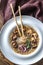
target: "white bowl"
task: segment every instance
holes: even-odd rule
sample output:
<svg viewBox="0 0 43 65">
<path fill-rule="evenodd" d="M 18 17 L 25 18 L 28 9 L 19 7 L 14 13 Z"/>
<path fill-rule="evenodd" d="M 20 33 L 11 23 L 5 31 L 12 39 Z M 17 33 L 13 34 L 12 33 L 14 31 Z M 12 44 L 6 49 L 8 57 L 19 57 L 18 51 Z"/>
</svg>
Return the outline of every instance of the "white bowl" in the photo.
<svg viewBox="0 0 43 65">
<path fill-rule="evenodd" d="M 43 41 L 42 43 L 43 35 L 42 37 L 43 33 L 43 27 L 42 29 L 43 25 L 39 20 L 38 20 L 30 16 L 22 16 L 22 20 L 24 24 L 30 25 L 32 27 L 36 30 L 37 30 L 38 34 L 40 38 L 39 46 L 37 48 L 33 53 L 27 55 L 23 55 L 15 53 L 12 49 L 9 44 L 9 42 L 8 38 L 11 31 L 16 25 L 16 24 L 13 19 L 13 18 L 7 21 L 7 23 L 2 27 L 0 37 L 0 44 L 1 50 L 5 57 L 12 62 L 18 64 L 32 64 L 40 60 L 41 58 L 42 60 L 42 49 Z M 18 15 L 17 20 L 19 25 L 20 24 L 20 20 Z M 32 60 L 33 60 L 33 61 L 32 62 Z"/>
<path fill-rule="evenodd" d="M 16 57 L 23 58 L 27 58 L 33 56 L 37 53 L 38 53 L 39 49 L 40 50 L 42 43 L 42 35 L 40 31 L 35 25 L 31 24 L 30 25 L 28 21 L 23 21 L 23 24 L 26 25 L 27 25 L 33 28 L 37 33 L 39 37 L 39 44 L 35 51 L 27 55 L 26 55 L 19 54 L 15 52 L 14 51 L 11 47 L 9 43 L 9 35 L 12 30 L 16 25 L 15 21 L 11 21 L 10 25 L 9 23 L 7 27 L 6 25 L 6 29 L 4 31 L 4 35 L 2 34 L 4 44 L 4 48 L 5 50 L 7 45 L 7 50 L 11 50 L 9 51 L 12 52 Z M 19 23 L 17 24 L 20 24 L 20 20 L 16 21 Z M 3 38 L 3 36 L 4 36 L 4 37 Z M 2 41 L 2 40 L 1 39 L 1 41 Z"/>
</svg>

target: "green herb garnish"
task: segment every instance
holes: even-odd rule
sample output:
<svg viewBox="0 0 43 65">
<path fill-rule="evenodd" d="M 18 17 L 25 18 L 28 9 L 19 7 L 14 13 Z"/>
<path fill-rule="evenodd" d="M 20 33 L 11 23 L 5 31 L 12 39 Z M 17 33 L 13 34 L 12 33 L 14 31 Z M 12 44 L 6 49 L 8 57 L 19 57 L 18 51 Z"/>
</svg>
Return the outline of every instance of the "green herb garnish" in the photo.
<svg viewBox="0 0 43 65">
<path fill-rule="evenodd" d="M 30 40 L 28 38 L 26 42 L 27 49 L 30 48 L 31 48 Z"/>
</svg>

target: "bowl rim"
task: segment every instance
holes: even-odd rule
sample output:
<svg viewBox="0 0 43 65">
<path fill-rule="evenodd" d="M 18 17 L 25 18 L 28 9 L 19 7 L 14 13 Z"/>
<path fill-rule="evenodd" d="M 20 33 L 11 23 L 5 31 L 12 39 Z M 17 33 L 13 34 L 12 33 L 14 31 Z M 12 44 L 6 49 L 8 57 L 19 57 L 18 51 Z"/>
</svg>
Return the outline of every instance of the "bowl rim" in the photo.
<svg viewBox="0 0 43 65">
<path fill-rule="evenodd" d="M 24 63 L 24 64 L 26 63 L 26 64 L 32 64 L 39 61 L 42 58 L 42 46 L 40 50 L 36 55 L 27 59 L 27 58 L 19 58 L 19 57 L 17 57 L 11 52 L 13 55 L 9 57 L 9 55 L 8 55 L 10 52 L 8 54 L 7 53 L 5 53 L 6 50 L 3 51 L 4 48 L 3 47 L 1 47 L 1 44 L 0 47 L 1 47 L 1 50 L 5 57 L 12 62 L 14 63 L 17 63 L 17 64 L 23 64 Z M 28 19 L 28 21 L 30 21 L 32 23 L 37 26 L 38 29 L 41 31 L 41 33 L 43 35 L 42 32 L 43 32 L 43 29 L 42 29 L 43 26 L 42 25 L 41 21 L 31 16 L 22 15 L 24 21 L 25 21 L 24 19 L 26 19 L 26 20 Z M 0 32 L 2 32 L 3 30 L 6 26 L 4 26 L 10 24 L 11 21 L 13 21 L 13 18 L 12 18 L 5 23 Z M 21 59 L 26 59 L 26 62 L 24 63 L 24 60 Z M 34 62 L 34 61 L 31 61 L 35 59 L 36 61 Z M 21 62 L 18 62 L 18 59 L 19 59 L 19 61 L 21 61 Z M 19 18 L 19 16 L 16 17 Z M 28 63 L 29 60 L 30 62 Z M 3 44 L 3 41 L 2 44 Z M 28 18 L 26 19 L 26 18 Z M 43 41 L 42 42 L 43 43 Z M 38 56 L 38 55 L 40 55 Z M 12 60 L 12 59 L 14 59 Z M 31 59 L 33 59 L 31 60 Z M 35 23 L 34 23 L 35 22 Z M 39 25 L 38 25 L 39 24 Z M 2 35 L 2 34 L 1 35 Z M 3 37 L 3 36 L 2 36 Z M 43 37 L 42 38 L 43 38 Z M 36 59 L 37 59 L 37 60 Z M 15 60 L 16 60 L 16 61 Z M 15 62 L 14 62 L 15 61 Z"/>
</svg>

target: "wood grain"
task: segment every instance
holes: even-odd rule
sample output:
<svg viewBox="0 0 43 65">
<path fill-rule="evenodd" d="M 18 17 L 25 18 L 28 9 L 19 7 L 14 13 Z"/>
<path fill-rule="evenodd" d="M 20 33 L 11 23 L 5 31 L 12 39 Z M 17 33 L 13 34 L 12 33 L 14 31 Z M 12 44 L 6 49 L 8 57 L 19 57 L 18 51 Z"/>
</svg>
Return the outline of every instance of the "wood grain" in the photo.
<svg viewBox="0 0 43 65">
<path fill-rule="evenodd" d="M 0 10 L 0 30 L 2 27 L 4 22 L 2 21 L 4 21 L 2 12 Z"/>
</svg>

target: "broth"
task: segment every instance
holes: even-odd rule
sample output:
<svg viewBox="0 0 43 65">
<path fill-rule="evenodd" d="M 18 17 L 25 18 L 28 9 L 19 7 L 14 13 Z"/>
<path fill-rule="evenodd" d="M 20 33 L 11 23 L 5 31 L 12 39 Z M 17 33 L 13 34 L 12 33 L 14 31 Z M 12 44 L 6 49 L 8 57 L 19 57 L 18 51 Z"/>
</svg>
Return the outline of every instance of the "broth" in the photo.
<svg viewBox="0 0 43 65">
<path fill-rule="evenodd" d="M 23 29 L 25 37 L 24 39 L 24 37 L 20 37 L 18 33 L 17 27 L 14 28 L 11 32 L 9 36 L 9 40 L 11 41 L 9 41 L 12 48 L 15 52 L 20 54 L 25 55 L 29 54 L 35 51 L 38 46 L 39 41 L 39 37 L 37 33 L 32 27 L 25 25 L 23 25 Z M 21 33 L 21 28 L 19 24 L 20 31 Z M 21 34 L 22 36 L 22 33 Z"/>
</svg>

